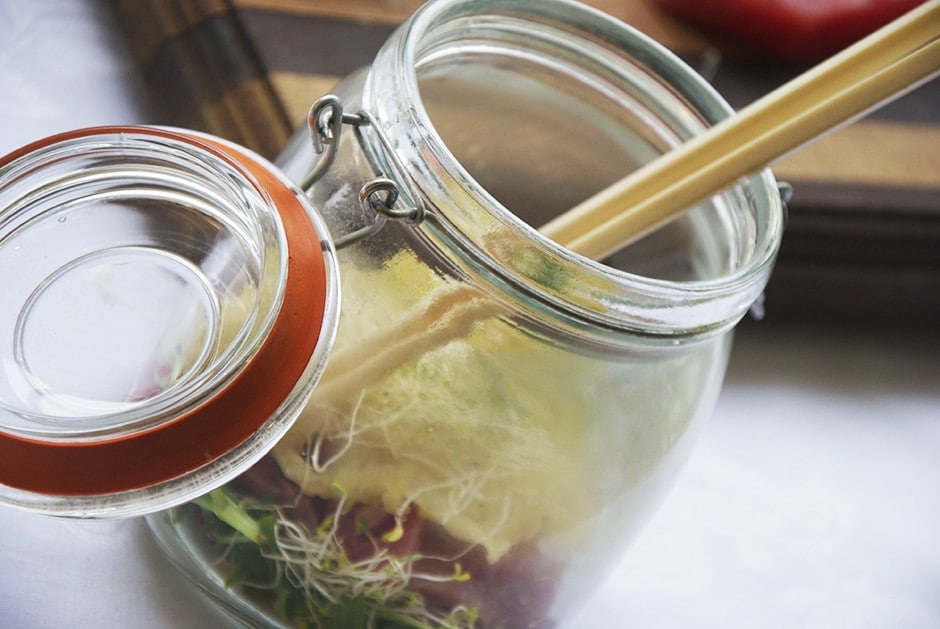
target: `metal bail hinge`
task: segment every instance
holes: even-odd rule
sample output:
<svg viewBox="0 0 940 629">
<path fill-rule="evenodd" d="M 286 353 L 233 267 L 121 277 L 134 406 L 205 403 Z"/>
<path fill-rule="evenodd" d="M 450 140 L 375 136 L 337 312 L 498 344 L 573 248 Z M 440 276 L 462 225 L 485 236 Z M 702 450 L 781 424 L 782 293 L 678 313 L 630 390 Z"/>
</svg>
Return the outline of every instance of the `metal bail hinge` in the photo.
<svg viewBox="0 0 940 629">
<path fill-rule="evenodd" d="M 343 125 L 351 125 L 358 130 L 365 126 L 370 127 L 380 142 L 387 157 L 400 175 L 405 171 L 390 142 L 368 112 L 361 110 L 353 114 L 344 112 L 341 101 L 337 96 L 330 94 L 317 99 L 310 108 L 307 118 L 307 123 L 315 153 L 323 156 L 300 185 L 306 191 L 329 169 L 335 158 Z M 383 175 L 364 183 L 359 190 L 359 204 L 364 211 L 375 216 L 374 222 L 335 239 L 334 246 L 338 249 L 373 235 L 383 227 L 387 219 L 403 220 L 415 225 L 424 221 L 426 212 L 420 197 L 409 190 L 409 197 L 415 203 L 415 207 L 400 207 L 398 202 L 401 196 L 399 184 Z"/>
</svg>

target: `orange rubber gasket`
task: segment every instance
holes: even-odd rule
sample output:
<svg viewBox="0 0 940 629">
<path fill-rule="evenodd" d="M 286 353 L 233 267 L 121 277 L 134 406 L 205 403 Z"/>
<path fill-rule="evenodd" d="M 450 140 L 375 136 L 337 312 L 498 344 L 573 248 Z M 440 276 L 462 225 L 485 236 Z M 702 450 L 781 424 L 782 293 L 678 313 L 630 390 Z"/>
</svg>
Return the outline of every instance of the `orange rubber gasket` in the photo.
<svg viewBox="0 0 940 629">
<path fill-rule="evenodd" d="M 309 363 L 321 334 L 326 304 L 326 266 L 319 236 L 296 192 L 250 155 L 208 138 L 165 129 L 145 127 L 99 127 L 60 134 L 21 149 L 0 160 L 0 168 L 17 157 L 51 143 L 97 134 L 134 133 L 182 140 L 214 154 L 255 180 L 272 199 L 283 222 L 288 244 L 288 271 L 283 304 L 272 329 L 259 351 L 225 388 L 196 408 L 165 423 L 121 437 L 69 442 L 42 440 L 0 431 L 0 482 L 8 487 L 47 495 L 90 496 L 110 494 L 153 486 L 193 471 L 221 457 L 249 438 L 274 414 L 293 389 Z"/>
</svg>

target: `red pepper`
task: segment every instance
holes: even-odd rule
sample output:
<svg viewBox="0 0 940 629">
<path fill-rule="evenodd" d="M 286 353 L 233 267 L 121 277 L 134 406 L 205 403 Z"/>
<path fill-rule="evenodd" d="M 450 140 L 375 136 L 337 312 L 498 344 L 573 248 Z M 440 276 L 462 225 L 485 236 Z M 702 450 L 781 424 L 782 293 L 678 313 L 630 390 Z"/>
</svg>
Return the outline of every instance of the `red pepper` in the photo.
<svg viewBox="0 0 940 629">
<path fill-rule="evenodd" d="M 655 0 L 669 13 L 700 28 L 704 31 L 756 50 L 771 57 L 792 62 L 815 62 L 828 57 L 924 2 L 924 0 Z"/>
</svg>

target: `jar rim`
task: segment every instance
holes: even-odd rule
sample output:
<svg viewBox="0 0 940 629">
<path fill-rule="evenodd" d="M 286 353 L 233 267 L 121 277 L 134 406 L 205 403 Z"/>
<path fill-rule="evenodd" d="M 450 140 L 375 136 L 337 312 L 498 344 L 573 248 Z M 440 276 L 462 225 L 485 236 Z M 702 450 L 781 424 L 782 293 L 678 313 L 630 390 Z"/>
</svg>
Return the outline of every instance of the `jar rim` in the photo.
<svg viewBox="0 0 940 629">
<path fill-rule="evenodd" d="M 407 161 L 422 193 L 438 198 L 451 192 L 440 181 L 444 178 L 457 180 L 470 191 L 462 200 L 477 204 L 500 219 L 532 254 L 558 267 L 576 268 L 596 288 L 609 286 L 607 295 L 595 291 L 574 296 L 557 292 L 550 286 L 539 285 L 525 269 L 515 268 L 520 254 L 491 249 L 471 236 L 469 245 L 483 251 L 496 268 L 535 289 L 541 300 L 565 312 L 632 335 L 679 338 L 695 340 L 728 330 L 741 319 L 763 292 L 778 250 L 784 222 L 784 207 L 773 175 L 768 168 L 745 178 L 734 188 L 714 198 L 729 198 L 734 192 L 751 204 L 754 215 L 753 242 L 748 244 L 746 256 L 737 266 L 719 277 L 680 281 L 650 277 L 618 270 L 575 253 L 539 233 L 486 192 L 446 146 L 421 99 L 417 65 L 426 48 L 439 44 L 438 33 L 461 18 L 472 17 L 472 22 L 462 24 L 461 36 L 472 37 L 471 29 L 495 19 L 529 22 L 538 27 L 560 28 L 611 50 L 650 71 L 687 103 L 703 124 L 713 125 L 734 112 L 720 94 L 680 58 L 639 31 L 595 9 L 567 0 L 545 0 L 537 4 L 520 0 L 492 0 L 483 3 L 464 0 L 432 0 L 424 5 L 386 42 L 367 77 L 363 97 L 389 136 L 400 138 L 398 147 L 413 148 L 421 158 Z M 607 297 L 614 297 L 621 306 L 614 311 L 605 309 Z M 605 69 L 615 74 L 626 71 L 615 62 Z M 587 298 L 597 301 L 594 308 L 582 306 Z"/>
</svg>

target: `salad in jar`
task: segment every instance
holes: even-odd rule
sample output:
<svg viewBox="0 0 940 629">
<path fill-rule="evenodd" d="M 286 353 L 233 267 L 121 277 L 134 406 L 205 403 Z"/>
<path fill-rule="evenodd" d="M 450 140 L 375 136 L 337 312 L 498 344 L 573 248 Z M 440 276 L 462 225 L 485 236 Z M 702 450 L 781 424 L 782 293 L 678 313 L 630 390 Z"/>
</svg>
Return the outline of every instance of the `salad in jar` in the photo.
<svg viewBox="0 0 940 629">
<path fill-rule="evenodd" d="M 315 627 L 552 627 L 560 605 L 589 586 L 599 564 L 607 563 L 640 512 L 646 510 L 673 467 L 663 463 L 679 457 L 717 356 L 714 347 L 650 361 L 643 353 L 629 360 L 603 349 L 564 347 L 492 295 L 441 277 L 406 251 L 382 262 L 379 274 L 370 262 L 344 265 L 344 304 L 337 340 L 326 373 L 292 429 L 263 460 L 236 480 L 165 516 L 166 525 L 212 570 L 223 589 L 276 624 Z M 417 310 L 412 297 L 425 295 Z"/>
</svg>

